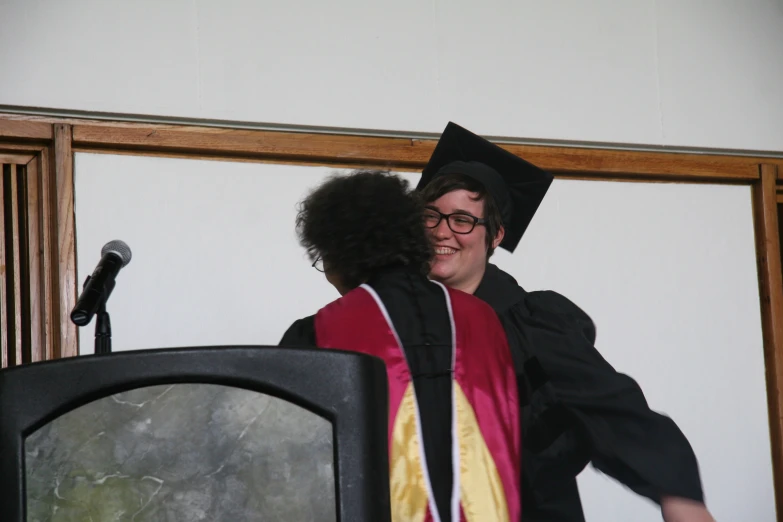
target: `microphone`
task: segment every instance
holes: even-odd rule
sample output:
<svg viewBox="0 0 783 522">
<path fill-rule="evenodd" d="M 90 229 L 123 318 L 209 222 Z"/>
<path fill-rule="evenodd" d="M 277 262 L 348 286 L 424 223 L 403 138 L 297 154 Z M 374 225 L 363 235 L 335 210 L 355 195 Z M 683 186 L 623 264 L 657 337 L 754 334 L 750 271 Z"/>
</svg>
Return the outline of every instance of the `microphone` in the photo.
<svg viewBox="0 0 783 522">
<path fill-rule="evenodd" d="M 85 282 L 83 291 L 71 313 L 71 319 L 77 326 L 84 326 L 88 324 L 99 308 L 105 302 L 114 286 L 114 281 L 120 270 L 130 262 L 132 256 L 131 251 L 127 244 L 119 240 L 114 240 L 105 244 L 101 251 L 102 256 L 94 271 Z"/>
</svg>

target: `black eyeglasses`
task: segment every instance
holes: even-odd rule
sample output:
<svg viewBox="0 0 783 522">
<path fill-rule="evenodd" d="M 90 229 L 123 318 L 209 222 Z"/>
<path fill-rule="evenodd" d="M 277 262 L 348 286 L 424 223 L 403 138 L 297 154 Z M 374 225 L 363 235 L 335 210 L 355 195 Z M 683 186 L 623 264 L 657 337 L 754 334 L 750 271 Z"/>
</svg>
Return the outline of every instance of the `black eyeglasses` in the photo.
<svg viewBox="0 0 783 522">
<path fill-rule="evenodd" d="M 486 220 L 463 212 L 458 212 L 449 214 L 445 214 L 431 208 L 426 208 L 423 217 L 424 226 L 427 228 L 436 228 L 444 218 L 447 220 L 448 227 L 455 233 L 460 234 L 467 234 L 473 231 L 476 225 L 482 225 L 486 224 Z"/>
<path fill-rule="evenodd" d="M 321 256 L 318 256 L 314 262 L 313 261 L 312 267 L 314 268 L 320 272 L 324 272 L 323 260 Z"/>
</svg>

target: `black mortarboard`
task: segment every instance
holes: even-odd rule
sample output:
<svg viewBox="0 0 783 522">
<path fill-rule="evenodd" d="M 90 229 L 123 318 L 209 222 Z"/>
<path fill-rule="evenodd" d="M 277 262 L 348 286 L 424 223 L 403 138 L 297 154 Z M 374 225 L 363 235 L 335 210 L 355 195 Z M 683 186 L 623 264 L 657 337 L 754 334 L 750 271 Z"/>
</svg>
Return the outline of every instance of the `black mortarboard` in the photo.
<svg viewBox="0 0 783 522">
<path fill-rule="evenodd" d="M 420 190 L 437 177 L 448 174 L 462 174 L 470 177 L 481 183 L 492 197 L 500 210 L 505 230 L 505 235 L 500 247 L 513 252 L 524 234 L 553 180 L 553 176 L 501 147 L 461 127 L 450 121 L 441 136 L 429 161 L 423 171 L 417 190 Z"/>
</svg>

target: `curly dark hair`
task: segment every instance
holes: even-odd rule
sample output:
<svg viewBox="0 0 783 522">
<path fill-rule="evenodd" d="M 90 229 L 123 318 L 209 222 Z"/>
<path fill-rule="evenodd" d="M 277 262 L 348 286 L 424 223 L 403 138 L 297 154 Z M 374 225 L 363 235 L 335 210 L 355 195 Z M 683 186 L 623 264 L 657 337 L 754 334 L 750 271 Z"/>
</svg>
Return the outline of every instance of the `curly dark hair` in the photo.
<svg viewBox="0 0 783 522">
<path fill-rule="evenodd" d="M 408 181 L 384 171 L 358 170 L 348 175 L 334 175 L 313 191 L 301 202 L 296 221 L 296 227 L 300 243 L 307 251 L 311 261 L 321 257 L 326 268 L 339 275 L 343 283 L 351 289 L 360 285 L 380 269 L 395 265 L 412 267 L 424 274 L 428 273 L 433 250 L 423 225 L 423 204 L 418 194 L 409 190 Z"/>
<path fill-rule="evenodd" d="M 421 190 L 421 197 L 426 204 L 430 204 L 446 194 L 458 190 L 464 190 L 478 194 L 474 201 L 483 201 L 484 213 L 482 217 L 486 219 L 486 238 L 487 258 L 491 257 L 494 252 L 492 243 L 498 232 L 503 225 L 501 213 L 497 205 L 491 195 L 481 183 L 470 177 L 462 174 L 447 174 L 436 178 Z"/>
</svg>

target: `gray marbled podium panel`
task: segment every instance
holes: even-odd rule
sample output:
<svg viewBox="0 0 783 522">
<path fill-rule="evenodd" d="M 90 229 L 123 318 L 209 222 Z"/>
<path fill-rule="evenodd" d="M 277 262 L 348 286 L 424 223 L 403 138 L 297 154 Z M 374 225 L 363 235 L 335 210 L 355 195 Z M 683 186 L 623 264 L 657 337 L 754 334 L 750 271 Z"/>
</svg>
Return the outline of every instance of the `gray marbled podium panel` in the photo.
<svg viewBox="0 0 783 522">
<path fill-rule="evenodd" d="M 284 400 L 240 389 L 210 385 L 183 384 L 144 388 L 101 399 L 62 416 L 29 436 L 25 441 L 28 521 L 76 522 L 203 521 L 257 522 L 262 521 L 335 521 L 332 423 Z"/>
</svg>

